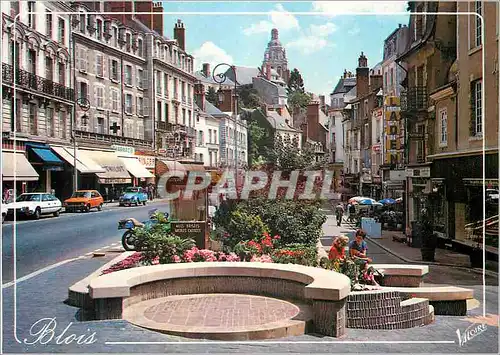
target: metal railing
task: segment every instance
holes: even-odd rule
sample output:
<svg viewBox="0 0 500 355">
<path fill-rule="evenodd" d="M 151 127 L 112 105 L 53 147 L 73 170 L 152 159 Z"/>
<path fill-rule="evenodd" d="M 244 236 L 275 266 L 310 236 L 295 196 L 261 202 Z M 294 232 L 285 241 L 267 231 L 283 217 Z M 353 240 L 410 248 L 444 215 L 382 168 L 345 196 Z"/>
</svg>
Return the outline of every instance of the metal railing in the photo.
<svg viewBox="0 0 500 355">
<path fill-rule="evenodd" d="M 110 143 L 129 146 L 145 147 L 150 148 L 152 147 L 152 141 L 138 139 L 134 138 L 117 136 L 113 135 L 91 132 L 83 131 L 79 130 L 75 130 L 75 138 L 79 139 L 88 140 L 99 142 Z"/>
<path fill-rule="evenodd" d="M 406 112 L 427 109 L 428 105 L 427 90 L 425 86 L 414 86 L 416 87 L 411 87 L 401 92 L 401 110 Z"/>
<path fill-rule="evenodd" d="M 6 63 L 2 63 L 2 78 L 4 83 L 15 85 L 25 88 L 40 92 L 44 94 L 70 101 L 74 101 L 74 90 L 61 84 L 54 82 L 50 80 L 28 72 L 22 69 L 17 68 L 14 74 L 14 69 L 12 65 Z"/>
</svg>

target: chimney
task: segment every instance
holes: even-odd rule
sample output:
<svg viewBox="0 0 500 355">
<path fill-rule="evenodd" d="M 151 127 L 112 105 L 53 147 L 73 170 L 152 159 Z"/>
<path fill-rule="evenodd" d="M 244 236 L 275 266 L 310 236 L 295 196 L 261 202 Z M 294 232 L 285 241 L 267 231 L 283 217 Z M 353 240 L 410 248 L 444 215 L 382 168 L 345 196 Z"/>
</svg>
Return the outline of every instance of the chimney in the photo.
<svg viewBox="0 0 500 355">
<path fill-rule="evenodd" d="M 323 108 L 325 105 L 325 97 L 324 95 L 320 95 L 319 98 L 320 103 L 320 107 Z"/>
<path fill-rule="evenodd" d="M 344 79 L 347 78 L 347 74 L 348 74 L 347 70 L 345 68 L 343 76 Z"/>
<path fill-rule="evenodd" d="M 146 26 L 150 29 L 155 31 L 163 36 L 163 9 L 162 2 L 142 1 L 135 1 L 135 5 L 134 16 Z M 109 2 L 109 4 L 113 4 L 116 2 Z M 128 3 L 132 3 L 129 0 Z"/>
<path fill-rule="evenodd" d="M 231 89 L 221 89 L 223 94 L 223 102 L 218 104 L 218 108 L 223 112 L 233 112 L 234 105 L 234 101 L 233 92 Z"/>
<path fill-rule="evenodd" d="M 400 23 L 398 28 L 401 28 L 402 27 L 402 23 L 401 25 Z"/>
<path fill-rule="evenodd" d="M 357 93 L 357 97 L 361 97 L 369 93 L 369 69 L 367 65 L 367 58 L 362 51 L 358 61 L 358 67 L 356 70 L 356 79 Z"/>
<path fill-rule="evenodd" d="M 174 39 L 177 40 L 178 46 L 183 50 L 185 50 L 185 30 L 184 25 L 180 19 L 178 19 L 176 25 L 175 23 L 174 32 Z"/>
<path fill-rule="evenodd" d="M 271 80 L 271 64 L 267 63 L 269 64 L 266 64 L 266 74 L 265 72 L 266 78 L 267 80 Z"/>
<path fill-rule="evenodd" d="M 195 102 L 199 108 L 203 111 L 205 111 L 206 107 L 205 106 L 205 88 L 203 84 L 202 83 L 198 83 L 194 85 L 194 98 Z"/>
<path fill-rule="evenodd" d="M 203 66 L 202 71 L 205 77 L 209 78 L 211 74 L 210 69 L 210 64 L 208 63 L 203 63 Z"/>
</svg>

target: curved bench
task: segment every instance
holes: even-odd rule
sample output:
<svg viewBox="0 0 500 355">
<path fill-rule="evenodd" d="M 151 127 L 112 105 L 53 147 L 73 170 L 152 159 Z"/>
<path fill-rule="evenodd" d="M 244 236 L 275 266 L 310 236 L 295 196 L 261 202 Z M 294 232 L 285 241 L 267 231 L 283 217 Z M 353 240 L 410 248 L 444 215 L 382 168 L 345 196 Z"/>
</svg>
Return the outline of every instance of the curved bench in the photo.
<svg viewBox="0 0 500 355">
<path fill-rule="evenodd" d="M 406 299 L 413 298 L 424 298 L 429 300 L 429 304 L 433 306 L 436 315 L 448 315 L 463 316 L 467 314 L 467 300 L 473 299 L 473 290 L 454 286 L 428 286 L 426 287 L 383 287 L 383 290 L 390 291 L 396 291 L 400 293 L 402 297 Z"/>
<path fill-rule="evenodd" d="M 382 272 L 384 276 L 382 283 L 385 286 L 412 287 L 420 287 L 423 283 L 423 277 L 428 274 L 429 270 L 428 265 L 418 265 L 396 264 L 373 264 L 372 266 L 376 269 Z"/>
<path fill-rule="evenodd" d="M 229 293 L 267 295 L 284 299 L 296 299 L 312 304 L 312 318 L 316 332 L 324 335 L 337 337 L 344 334 L 346 324 L 345 309 L 346 299 L 350 292 L 350 278 L 338 273 L 324 269 L 291 264 L 258 263 L 200 262 L 196 263 L 170 264 L 141 267 L 124 270 L 101 276 L 91 280 L 89 286 L 89 294 L 94 303 L 95 315 L 98 320 L 109 319 L 122 319 L 123 309 L 136 303 L 151 299 L 175 295 L 213 293 Z"/>
</svg>

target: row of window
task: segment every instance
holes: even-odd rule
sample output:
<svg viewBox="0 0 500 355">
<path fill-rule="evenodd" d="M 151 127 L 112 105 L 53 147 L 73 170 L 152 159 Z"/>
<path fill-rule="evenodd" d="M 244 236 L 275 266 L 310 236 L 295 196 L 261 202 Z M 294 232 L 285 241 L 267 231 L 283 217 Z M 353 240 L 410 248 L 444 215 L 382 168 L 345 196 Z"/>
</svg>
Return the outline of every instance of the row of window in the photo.
<svg viewBox="0 0 500 355">
<path fill-rule="evenodd" d="M 35 50 L 25 48 L 25 46 L 18 42 L 11 41 L 10 44 L 9 63 L 13 66 L 19 66 L 34 75 L 39 75 L 38 69 L 38 58 L 40 57 Z M 65 64 L 48 56 L 44 57 L 45 70 L 44 77 L 48 80 L 53 81 L 65 86 L 66 84 L 66 72 L 67 68 Z M 23 59 L 26 59 L 26 64 L 24 67 L 22 64 Z M 25 52 L 26 58 L 21 54 Z"/>
<path fill-rule="evenodd" d="M 106 28 L 104 21 L 99 18 L 95 18 L 95 14 L 89 14 L 81 13 L 79 16 L 79 32 L 86 35 L 101 41 L 105 41 L 112 46 L 123 50 L 122 45 L 128 53 L 143 57 L 145 56 L 144 41 L 142 38 L 134 38 L 131 31 L 125 28 L 119 28 L 116 26 L 111 26 L 111 28 Z M 109 34 L 108 40 L 105 35 L 105 33 Z"/>
<path fill-rule="evenodd" d="M 162 44 L 157 41 L 154 50 L 154 57 L 175 65 L 176 66 L 190 73 L 194 73 L 194 64 L 192 58 L 183 54 L 175 48 L 173 48 L 166 44 Z"/>
<path fill-rule="evenodd" d="M 213 144 L 218 144 L 217 133 L 218 131 L 214 129 L 208 129 L 208 142 L 206 143 Z M 204 132 L 201 130 L 198 131 L 197 140 L 197 145 L 201 146 L 205 144 L 205 141 Z"/>
<path fill-rule="evenodd" d="M 186 98 L 189 105 L 191 102 L 192 94 L 193 90 L 193 86 L 184 81 L 177 78 L 169 75 L 160 71 L 156 69 L 155 73 L 156 95 L 159 96 L 169 97 L 170 89 L 170 81 L 173 81 L 173 90 L 174 98 L 178 99 L 182 99 L 183 103 L 186 103 Z M 180 90 L 181 98 L 178 97 L 179 89 L 180 85 Z"/>
<path fill-rule="evenodd" d="M 113 112 L 121 112 L 121 97 L 119 90 L 113 88 L 107 93 L 104 85 L 94 84 L 93 87 L 93 96 L 90 96 L 88 83 L 80 80 L 77 85 L 77 94 L 79 98 L 87 98 L 93 107 L 104 111 L 110 107 Z M 141 96 L 135 96 L 135 108 L 134 105 L 134 94 L 125 92 L 123 97 L 124 103 L 124 111 L 126 114 L 133 115 L 134 113 L 139 116 L 144 116 L 144 98 Z M 106 105 L 106 94 L 110 96 L 111 105 Z"/>
<path fill-rule="evenodd" d="M 44 109 L 39 108 L 38 104 L 34 103 L 28 103 L 27 106 L 28 119 L 26 128 L 23 127 L 23 116 L 22 114 L 23 104 L 21 99 L 11 99 L 11 128 L 16 130 L 18 132 L 25 132 L 34 135 L 41 135 L 45 128 L 45 136 L 51 137 L 55 137 L 63 139 L 67 139 L 67 113 L 61 110 L 57 111 L 52 107 L 48 107 Z M 39 119 L 41 111 L 45 118 L 43 126 L 42 123 Z"/>
<path fill-rule="evenodd" d="M 181 122 L 183 126 L 193 127 L 192 115 L 192 111 L 184 109 L 183 107 L 181 111 L 182 115 L 182 121 L 180 121 L 179 116 L 179 109 L 177 105 L 173 105 L 173 120 L 175 124 L 180 124 Z M 167 102 L 157 101 L 156 110 L 156 117 L 158 122 L 169 122 L 170 112 L 170 104 Z"/>
<path fill-rule="evenodd" d="M 120 130 L 113 130 L 112 127 L 115 123 L 101 116 L 94 117 L 94 132 L 100 134 L 121 135 Z M 125 122 L 124 127 L 124 136 L 139 139 L 144 139 L 144 127 L 141 125 L 135 125 L 131 122 Z M 90 129 L 90 126 L 85 126 L 84 129 Z M 116 126 L 120 126 L 120 124 L 116 121 Z M 136 128 L 134 131 L 134 127 Z"/>
</svg>

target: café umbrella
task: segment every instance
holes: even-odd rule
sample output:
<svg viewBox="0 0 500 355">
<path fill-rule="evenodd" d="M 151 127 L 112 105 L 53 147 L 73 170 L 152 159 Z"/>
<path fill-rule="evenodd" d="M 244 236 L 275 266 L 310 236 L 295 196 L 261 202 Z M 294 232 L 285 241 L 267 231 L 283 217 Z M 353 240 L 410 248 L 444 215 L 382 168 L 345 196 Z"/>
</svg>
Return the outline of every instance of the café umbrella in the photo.
<svg viewBox="0 0 500 355">
<path fill-rule="evenodd" d="M 359 204 L 364 205 L 379 206 L 383 205 L 382 204 L 378 202 L 373 199 L 369 198 L 365 198 L 365 199 L 359 201 Z"/>
<path fill-rule="evenodd" d="M 396 200 L 395 200 L 391 198 L 385 198 L 387 199 L 383 199 L 379 201 L 378 202 L 385 205 L 386 204 L 392 204 L 396 203 Z"/>
</svg>

